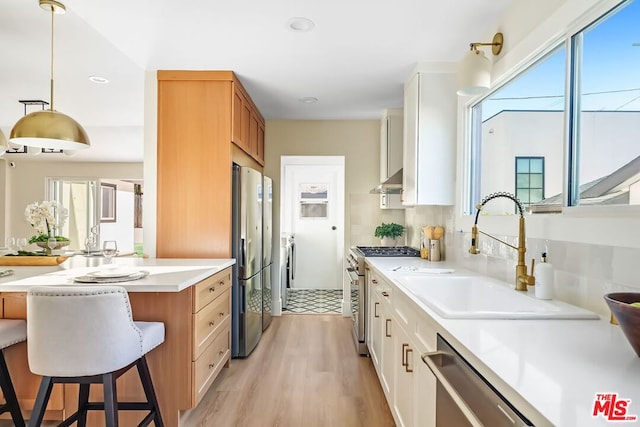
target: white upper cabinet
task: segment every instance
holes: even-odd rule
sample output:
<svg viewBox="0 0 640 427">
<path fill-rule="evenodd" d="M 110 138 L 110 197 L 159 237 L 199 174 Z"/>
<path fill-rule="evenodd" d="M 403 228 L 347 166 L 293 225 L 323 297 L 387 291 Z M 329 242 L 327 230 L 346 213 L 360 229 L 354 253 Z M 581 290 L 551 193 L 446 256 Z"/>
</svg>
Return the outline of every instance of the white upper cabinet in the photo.
<svg viewBox="0 0 640 427">
<path fill-rule="evenodd" d="M 382 117 L 381 124 L 380 182 L 383 182 L 399 171 L 403 166 L 403 109 L 387 109 Z"/>
<path fill-rule="evenodd" d="M 456 114 L 457 102 L 455 73 L 417 73 L 405 84 L 404 99 L 404 142 L 403 165 L 403 202 L 404 206 L 425 205 L 454 205 L 455 193 Z"/>
</svg>

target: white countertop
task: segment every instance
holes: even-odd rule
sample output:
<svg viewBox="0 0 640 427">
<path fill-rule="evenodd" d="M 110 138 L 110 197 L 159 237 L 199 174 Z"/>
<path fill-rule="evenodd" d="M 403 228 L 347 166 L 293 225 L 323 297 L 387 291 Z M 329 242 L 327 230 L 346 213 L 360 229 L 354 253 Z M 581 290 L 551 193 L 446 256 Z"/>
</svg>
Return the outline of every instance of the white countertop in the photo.
<svg viewBox="0 0 640 427">
<path fill-rule="evenodd" d="M 132 281 L 113 283 L 113 285 L 124 287 L 128 292 L 179 292 L 224 269 L 235 264 L 235 259 L 148 259 L 132 257 L 113 258 L 113 263 L 119 266 L 148 271 L 149 275 L 141 279 Z M 86 286 L 97 285 L 88 283 L 74 283 L 73 278 L 98 270 L 104 269 L 103 259 L 79 256 L 75 256 L 68 259 L 58 266 L 1 266 L 1 270 L 9 269 L 14 271 L 13 275 L 0 277 L 0 292 L 27 292 L 31 286 L 50 285 L 67 285 L 74 284 Z"/>
<path fill-rule="evenodd" d="M 474 361 L 468 360 L 484 375 L 493 374 L 518 394 L 553 424 L 557 426 L 576 427 L 611 425 L 617 423 L 606 420 L 602 415 L 593 418 L 594 401 L 597 393 L 618 393 L 618 400 L 630 399 L 627 415 L 636 415 L 638 420 L 623 425 L 640 425 L 640 359 L 631 348 L 619 326 L 611 325 L 609 319 L 591 320 L 524 320 L 450 319 L 442 318 L 418 299 L 396 279 L 402 276 L 425 273 L 407 273 L 406 267 L 426 268 L 430 267 L 455 269 L 454 275 L 479 275 L 446 262 L 432 263 L 418 258 L 367 258 L 367 262 L 393 283 L 439 324 L 443 331 L 455 339 L 457 350 L 485 366 L 475 366 Z M 404 267 L 397 271 L 391 270 L 398 267 Z M 458 348 L 458 343 L 465 348 Z"/>
</svg>

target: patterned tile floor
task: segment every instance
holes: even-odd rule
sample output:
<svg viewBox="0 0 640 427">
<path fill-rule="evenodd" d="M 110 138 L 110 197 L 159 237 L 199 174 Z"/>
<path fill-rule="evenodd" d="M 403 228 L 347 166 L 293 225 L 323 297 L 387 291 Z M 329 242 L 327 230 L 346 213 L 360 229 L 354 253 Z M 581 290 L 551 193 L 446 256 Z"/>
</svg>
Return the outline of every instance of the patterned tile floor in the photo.
<svg viewBox="0 0 640 427">
<path fill-rule="evenodd" d="M 342 312 L 341 307 L 343 289 L 288 289 L 288 296 L 287 307 L 283 309 L 283 313 L 310 314 L 339 314 Z"/>
</svg>

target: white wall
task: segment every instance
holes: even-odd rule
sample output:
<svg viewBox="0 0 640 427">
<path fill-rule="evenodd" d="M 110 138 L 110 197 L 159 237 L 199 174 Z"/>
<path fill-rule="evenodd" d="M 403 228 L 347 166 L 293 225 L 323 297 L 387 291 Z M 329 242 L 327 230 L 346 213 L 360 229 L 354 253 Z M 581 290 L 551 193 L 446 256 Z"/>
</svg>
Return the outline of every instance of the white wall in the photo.
<svg viewBox="0 0 640 427">
<path fill-rule="evenodd" d="M 31 162 L 24 160 L 22 161 L 15 161 L 16 167 L 6 169 L 7 180 L 11 185 L 5 187 L 8 192 L 6 208 L 3 213 L 9 220 L 7 234 L 16 237 L 29 237 L 34 234 L 33 229 L 24 217 L 24 210 L 27 205 L 36 201 L 44 201 L 45 193 L 45 177 L 84 177 L 93 178 L 142 179 L 142 163 L 91 163 L 69 162 Z"/>
<path fill-rule="evenodd" d="M 280 251 L 276 250 L 280 244 L 280 156 L 287 155 L 345 156 L 345 251 L 352 245 L 372 245 L 380 243 L 373 235 L 376 226 L 383 222 L 391 222 L 404 223 L 404 212 L 400 210 L 379 210 L 379 196 L 368 192 L 380 183 L 379 168 L 380 144 L 380 122 L 376 120 L 356 121 L 296 121 L 272 120 L 266 122 L 265 141 L 265 161 L 264 174 L 273 179 L 273 205 L 274 265 L 279 266 L 280 260 Z M 274 284 L 279 282 L 278 274 L 274 272 Z M 278 288 L 278 294 L 273 296 L 275 300 L 280 297 Z"/>
</svg>

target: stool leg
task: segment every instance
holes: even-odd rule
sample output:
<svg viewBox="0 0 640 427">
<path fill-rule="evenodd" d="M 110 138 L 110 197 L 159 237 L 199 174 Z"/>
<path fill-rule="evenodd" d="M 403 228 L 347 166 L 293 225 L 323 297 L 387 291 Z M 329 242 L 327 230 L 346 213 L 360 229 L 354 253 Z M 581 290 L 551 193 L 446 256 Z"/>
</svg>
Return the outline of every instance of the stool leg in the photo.
<svg viewBox="0 0 640 427">
<path fill-rule="evenodd" d="M 46 408 L 51 392 L 53 384 L 52 377 L 42 377 L 41 383 L 39 389 L 29 423 L 29 427 L 40 427 L 43 419 Z"/>
<path fill-rule="evenodd" d="M 25 425 L 24 419 L 22 415 L 16 395 L 4 356 L 4 352 L 0 350 L 0 387 L 2 390 L 6 402 L 6 406 L 10 413 L 14 424 L 17 427 L 24 427 Z"/>
<path fill-rule="evenodd" d="M 78 414 L 77 427 L 86 427 L 87 409 L 87 405 L 89 397 L 90 384 L 80 384 L 78 403 Z"/>
<path fill-rule="evenodd" d="M 112 373 L 102 375 L 104 392 L 104 406 L 106 427 L 117 427 L 118 425 L 117 402 L 116 379 Z"/>
<path fill-rule="evenodd" d="M 143 388 L 146 396 L 147 402 L 151 404 L 155 413 L 154 420 L 155 427 L 164 427 L 164 426 L 156 396 L 153 386 L 146 358 L 146 356 L 144 356 L 138 360 L 137 367 Z"/>
</svg>

